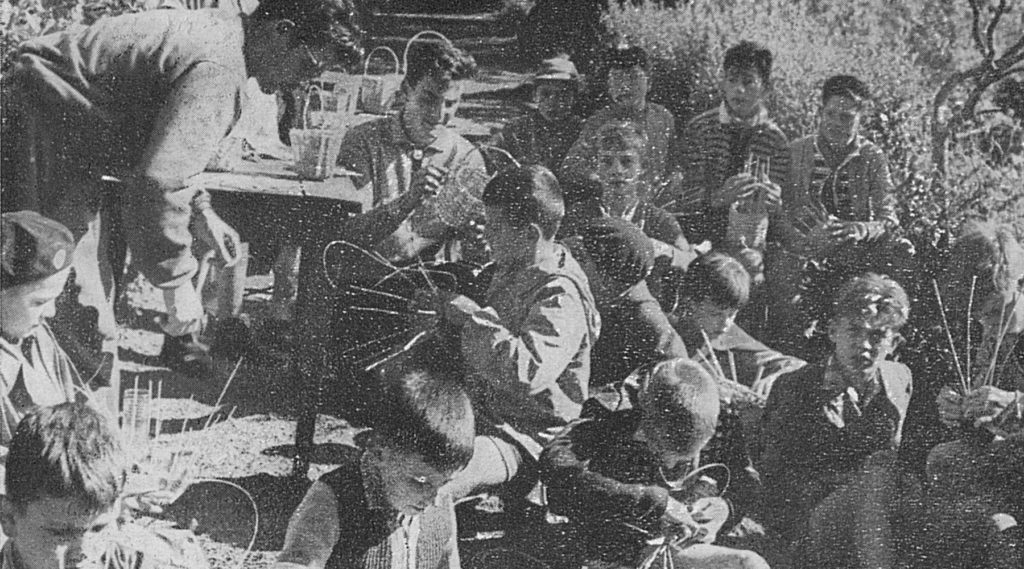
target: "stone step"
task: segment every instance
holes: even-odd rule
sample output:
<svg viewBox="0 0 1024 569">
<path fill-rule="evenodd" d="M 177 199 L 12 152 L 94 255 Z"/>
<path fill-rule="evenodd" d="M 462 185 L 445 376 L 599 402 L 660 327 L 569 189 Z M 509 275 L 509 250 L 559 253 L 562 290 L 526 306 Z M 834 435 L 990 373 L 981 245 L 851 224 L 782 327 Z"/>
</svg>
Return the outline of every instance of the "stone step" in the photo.
<svg viewBox="0 0 1024 569">
<path fill-rule="evenodd" d="M 509 20 L 503 18 L 497 13 L 469 14 L 397 14 L 378 14 L 371 17 L 368 26 L 371 36 L 398 37 L 408 38 L 423 30 L 432 30 L 440 32 L 453 41 L 461 39 L 498 37 L 503 38 L 514 37 L 515 32 Z"/>
</svg>

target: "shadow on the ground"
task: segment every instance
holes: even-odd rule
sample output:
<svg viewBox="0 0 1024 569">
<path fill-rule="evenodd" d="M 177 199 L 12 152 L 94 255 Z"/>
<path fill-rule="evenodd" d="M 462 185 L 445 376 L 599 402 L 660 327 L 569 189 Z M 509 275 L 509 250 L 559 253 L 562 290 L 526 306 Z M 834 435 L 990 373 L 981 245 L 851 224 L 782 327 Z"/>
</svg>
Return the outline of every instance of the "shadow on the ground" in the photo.
<svg viewBox="0 0 1024 569">
<path fill-rule="evenodd" d="M 352 460 L 360 452 L 358 448 L 346 444 L 332 443 L 315 444 L 310 461 L 316 464 L 324 464 L 335 465 Z M 296 457 L 296 447 L 292 444 L 269 447 L 262 452 L 269 456 L 282 457 L 292 459 Z M 364 434 L 356 435 L 357 444 L 364 439 Z"/>
<path fill-rule="evenodd" d="M 264 472 L 242 478 L 199 480 L 165 511 L 165 516 L 173 520 L 182 527 L 193 527 L 196 533 L 208 535 L 212 540 L 242 548 L 247 547 L 252 539 L 257 520 L 252 507 L 254 501 L 258 514 L 258 530 L 255 535 L 254 550 L 277 551 L 282 548 L 289 518 L 298 506 L 312 482 L 304 478 L 273 476 Z"/>
</svg>

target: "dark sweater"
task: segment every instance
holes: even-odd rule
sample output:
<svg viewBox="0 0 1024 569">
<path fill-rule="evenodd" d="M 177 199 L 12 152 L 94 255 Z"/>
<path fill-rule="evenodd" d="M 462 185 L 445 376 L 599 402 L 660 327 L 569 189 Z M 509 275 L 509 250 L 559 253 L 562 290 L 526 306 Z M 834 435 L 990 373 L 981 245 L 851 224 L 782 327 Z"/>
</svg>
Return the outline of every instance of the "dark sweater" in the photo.
<svg viewBox="0 0 1024 569">
<path fill-rule="evenodd" d="M 627 290 L 626 294 L 610 304 L 597 303 L 602 321 L 602 332 L 592 351 L 590 387 L 594 389 L 623 380 L 634 370 L 644 364 L 675 357 L 687 357 L 686 347 L 662 311 L 660 305 L 650 292 L 645 281 Z"/>
<path fill-rule="evenodd" d="M 646 532 L 658 534 L 659 524 L 668 502 L 669 494 L 660 471 L 660 459 L 643 441 L 635 440 L 640 427 L 641 411 L 638 407 L 640 384 L 631 380 L 607 386 L 588 399 L 579 418 L 549 444 L 540 458 L 541 479 L 547 486 L 548 503 L 552 511 L 570 517 L 575 544 L 589 558 L 624 563 L 634 563 L 645 545 Z"/>
<path fill-rule="evenodd" d="M 349 460 L 333 471 L 320 478 L 334 493 L 337 499 L 340 535 L 327 566 L 328 569 L 392 569 L 391 534 L 400 530 L 398 513 L 387 506 L 378 480 L 365 479 L 360 468 L 360 455 Z M 420 514 L 420 529 L 415 568 L 420 569 L 448 569 L 451 556 L 457 554 L 451 549 L 452 537 L 456 530 L 452 522 L 454 516 L 444 508 L 435 505 Z"/>
</svg>

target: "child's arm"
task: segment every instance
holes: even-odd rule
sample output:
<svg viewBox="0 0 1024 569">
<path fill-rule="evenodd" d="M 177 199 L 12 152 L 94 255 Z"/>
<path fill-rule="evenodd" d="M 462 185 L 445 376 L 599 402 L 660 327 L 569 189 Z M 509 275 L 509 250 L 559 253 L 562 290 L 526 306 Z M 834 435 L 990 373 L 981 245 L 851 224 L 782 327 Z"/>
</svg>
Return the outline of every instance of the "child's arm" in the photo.
<svg viewBox="0 0 1024 569">
<path fill-rule="evenodd" d="M 324 569 L 339 538 L 339 529 L 338 504 L 334 493 L 327 484 L 318 481 L 313 483 L 300 505 L 289 521 L 285 539 L 285 544 L 272 569 Z"/>
<path fill-rule="evenodd" d="M 408 191 L 386 203 L 377 203 L 382 189 L 375 187 L 376 182 L 373 170 L 373 147 L 381 141 L 375 137 L 376 130 L 366 124 L 366 128 L 357 128 L 348 132 L 342 141 L 341 150 L 337 164 L 360 175 L 354 178 L 359 187 L 359 192 L 365 195 L 364 203 L 371 205 L 361 214 L 344 219 L 340 227 L 343 238 L 363 248 L 373 248 L 397 230 L 425 198 L 436 194 L 443 183 L 445 172 L 432 166 L 425 166 L 412 174 Z"/>
<path fill-rule="evenodd" d="M 667 489 L 652 485 L 623 483 L 590 469 L 590 459 L 599 452 L 603 437 L 593 429 L 591 421 L 582 420 L 575 422 L 549 444 L 540 457 L 540 475 L 547 488 L 547 496 L 552 510 L 576 520 L 591 523 L 614 521 L 629 523 L 647 530 L 654 528 L 666 512 L 670 500 Z"/>
<path fill-rule="evenodd" d="M 582 300 L 575 285 L 565 278 L 556 278 L 537 289 L 532 296 L 522 300 L 530 305 L 529 313 L 517 330 L 510 330 L 493 308 L 480 308 L 463 297 L 450 303 L 445 318 L 463 328 L 461 333 L 464 356 L 472 369 L 502 388 L 517 386 L 528 389 L 531 396 L 554 385 L 575 356 L 588 332 L 588 323 Z"/>
</svg>

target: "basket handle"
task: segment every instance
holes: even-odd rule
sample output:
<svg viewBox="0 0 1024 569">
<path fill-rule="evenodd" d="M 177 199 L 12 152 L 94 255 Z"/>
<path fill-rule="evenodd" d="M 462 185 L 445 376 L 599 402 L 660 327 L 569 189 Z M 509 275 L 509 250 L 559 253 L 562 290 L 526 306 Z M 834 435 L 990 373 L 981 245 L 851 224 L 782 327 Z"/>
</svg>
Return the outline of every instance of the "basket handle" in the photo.
<svg viewBox="0 0 1024 569">
<path fill-rule="evenodd" d="M 422 36 L 434 36 L 444 41 L 450 46 L 455 45 L 447 37 L 439 32 L 432 30 L 424 30 L 417 33 L 410 38 L 407 43 L 403 53 L 402 66 L 401 72 L 406 74 L 408 67 L 408 56 L 411 46 L 414 42 L 416 40 Z"/>
<path fill-rule="evenodd" d="M 365 77 L 368 73 L 368 66 L 373 54 L 379 50 L 384 51 L 390 54 L 395 66 L 395 73 L 401 72 L 401 64 L 396 53 L 390 48 L 386 46 L 377 46 L 370 51 L 365 58 L 363 76 Z"/>
<path fill-rule="evenodd" d="M 306 89 L 306 94 L 302 117 L 302 126 L 304 130 L 308 129 L 309 109 L 309 104 L 313 93 L 315 90 L 321 111 L 323 111 L 324 105 L 324 100 L 322 94 L 322 89 L 318 86 L 314 84 L 310 84 Z"/>
</svg>

